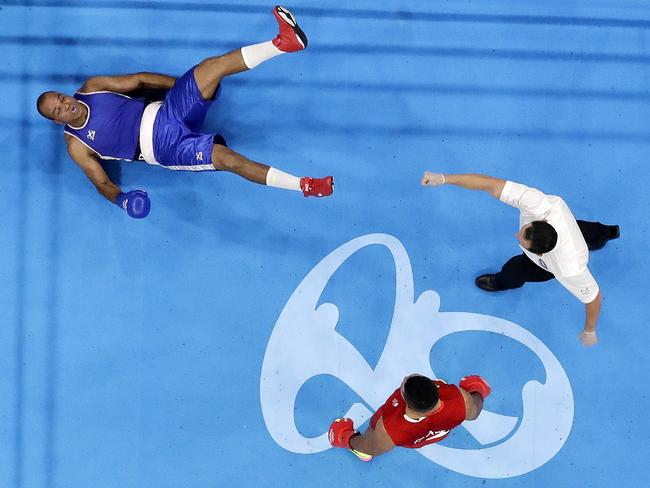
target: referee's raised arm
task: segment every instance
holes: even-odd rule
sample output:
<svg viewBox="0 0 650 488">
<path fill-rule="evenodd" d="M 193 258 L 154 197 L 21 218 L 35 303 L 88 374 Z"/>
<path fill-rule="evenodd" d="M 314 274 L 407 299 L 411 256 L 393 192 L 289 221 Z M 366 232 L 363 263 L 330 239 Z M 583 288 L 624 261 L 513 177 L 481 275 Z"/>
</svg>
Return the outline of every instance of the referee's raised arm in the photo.
<svg viewBox="0 0 650 488">
<path fill-rule="evenodd" d="M 499 199 L 506 182 L 506 180 L 485 175 L 475 174 L 448 174 L 434 173 L 426 171 L 423 176 L 421 182 L 422 186 L 438 186 L 446 184 L 450 184 L 472 190 L 482 190 Z"/>
</svg>

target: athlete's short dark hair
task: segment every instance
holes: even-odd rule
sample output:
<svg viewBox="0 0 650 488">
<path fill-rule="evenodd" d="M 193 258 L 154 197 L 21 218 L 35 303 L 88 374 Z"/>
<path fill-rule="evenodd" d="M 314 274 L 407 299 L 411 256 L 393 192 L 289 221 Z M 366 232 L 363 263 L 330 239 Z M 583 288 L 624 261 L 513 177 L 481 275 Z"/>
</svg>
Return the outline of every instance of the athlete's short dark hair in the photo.
<svg viewBox="0 0 650 488">
<path fill-rule="evenodd" d="M 404 398 L 408 406 L 412 409 L 418 412 L 425 412 L 430 410 L 438 403 L 439 395 L 438 388 L 434 382 L 425 376 L 420 375 L 416 375 L 407 379 L 404 385 Z"/>
<path fill-rule="evenodd" d="M 44 102 L 45 98 L 49 93 L 54 93 L 51 91 L 47 91 L 45 92 L 44 92 L 40 95 L 39 96 L 37 100 L 36 105 L 37 110 L 41 116 L 50 120 L 54 120 L 53 118 L 45 114 L 42 109 L 42 106 Z"/>
<path fill-rule="evenodd" d="M 533 221 L 529 227 L 524 232 L 524 238 L 531 242 L 530 248 L 528 250 L 536 254 L 543 254 L 553 250 L 556 245 L 558 237 L 555 229 L 545 221 Z"/>
</svg>

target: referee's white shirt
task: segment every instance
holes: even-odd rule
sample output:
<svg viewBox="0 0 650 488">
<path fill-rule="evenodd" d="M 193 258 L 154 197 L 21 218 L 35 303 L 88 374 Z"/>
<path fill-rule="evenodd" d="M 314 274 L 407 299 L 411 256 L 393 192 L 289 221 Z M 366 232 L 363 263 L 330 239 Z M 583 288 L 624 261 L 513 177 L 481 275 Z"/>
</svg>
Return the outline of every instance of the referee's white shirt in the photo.
<svg viewBox="0 0 650 488">
<path fill-rule="evenodd" d="M 526 256 L 539 266 L 551 272 L 560 283 L 583 303 L 590 303 L 595 299 L 599 291 L 598 285 L 588 269 L 588 250 L 586 242 L 571 211 L 564 200 L 558 196 L 546 195 L 537 189 L 507 180 L 500 197 L 501 201 L 520 210 L 520 228 L 533 221 L 545 220 L 557 231 L 558 239 L 555 248 L 549 252 L 539 256 L 521 247 Z"/>
</svg>

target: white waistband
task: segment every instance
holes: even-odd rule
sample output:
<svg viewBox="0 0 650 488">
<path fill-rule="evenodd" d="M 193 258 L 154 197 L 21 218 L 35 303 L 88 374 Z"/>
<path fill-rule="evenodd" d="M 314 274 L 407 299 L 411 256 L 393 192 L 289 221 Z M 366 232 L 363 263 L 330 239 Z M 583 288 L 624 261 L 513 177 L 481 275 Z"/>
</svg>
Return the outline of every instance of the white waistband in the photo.
<svg viewBox="0 0 650 488">
<path fill-rule="evenodd" d="M 141 120 L 139 138 L 140 148 L 142 156 L 147 163 L 159 165 L 155 158 L 153 147 L 153 129 L 156 116 L 158 111 L 162 105 L 161 101 L 149 103 L 145 108 Z"/>
</svg>

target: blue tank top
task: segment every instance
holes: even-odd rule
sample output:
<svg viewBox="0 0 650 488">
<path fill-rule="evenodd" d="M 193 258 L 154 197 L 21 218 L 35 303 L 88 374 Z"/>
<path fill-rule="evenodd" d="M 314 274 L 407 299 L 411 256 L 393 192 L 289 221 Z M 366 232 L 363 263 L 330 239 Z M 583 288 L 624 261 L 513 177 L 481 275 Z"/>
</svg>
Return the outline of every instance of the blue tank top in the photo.
<svg viewBox="0 0 650 488">
<path fill-rule="evenodd" d="M 66 124 L 64 132 L 76 138 L 94 151 L 103 159 L 125 159 L 130 160 L 137 156 L 135 151 L 138 147 L 140 124 L 145 105 L 143 100 L 136 99 L 117 93 L 103 91 L 90 93 L 75 93 L 74 98 L 85 104 L 88 110 L 88 118 L 83 126 L 76 128 Z"/>
</svg>

